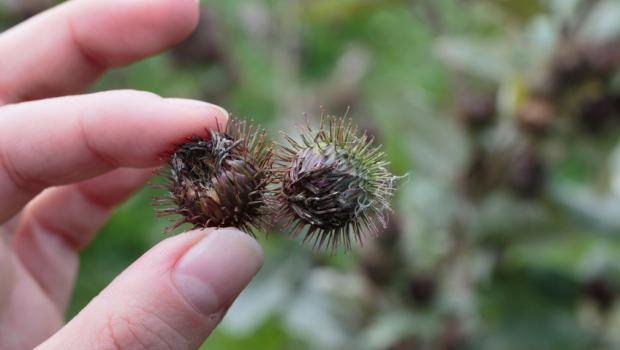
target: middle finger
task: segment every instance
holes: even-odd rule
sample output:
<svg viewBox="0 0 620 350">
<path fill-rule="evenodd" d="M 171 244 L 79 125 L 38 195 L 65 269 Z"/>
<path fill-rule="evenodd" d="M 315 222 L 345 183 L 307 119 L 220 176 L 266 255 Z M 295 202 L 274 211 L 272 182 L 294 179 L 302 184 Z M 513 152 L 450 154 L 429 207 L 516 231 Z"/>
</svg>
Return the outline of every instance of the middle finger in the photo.
<svg viewBox="0 0 620 350">
<path fill-rule="evenodd" d="M 19 25 L 0 35 L 0 104 L 62 95 L 81 91 L 108 68 L 124 65 L 163 50 L 185 38 L 195 27 L 198 15 L 198 2 L 194 0 L 74 0 L 47 11 Z"/>
</svg>

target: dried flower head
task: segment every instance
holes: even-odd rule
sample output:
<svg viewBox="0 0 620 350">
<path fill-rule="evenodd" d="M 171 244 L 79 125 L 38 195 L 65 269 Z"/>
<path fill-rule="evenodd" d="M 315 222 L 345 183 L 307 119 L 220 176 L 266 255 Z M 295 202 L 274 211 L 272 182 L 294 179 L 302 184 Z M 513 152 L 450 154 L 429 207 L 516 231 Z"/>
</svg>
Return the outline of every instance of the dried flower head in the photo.
<svg viewBox="0 0 620 350">
<path fill-rule="evenodd" d="M 322 115 L 320 127 L 315 131 L 308 125 L 301 135 L 301 143 L 287 136 L 287 145 L 281 145 L 278 158 L 281 189 L 277 195 L 280 215 L 290 217 L 287 226 L 291 226 L 294 236 L 305 230 L 304 242 L 313 240 L 315 248 L 329 247 L 333 250 L 340 244 L 344 244 L 346 250 L 350 250 L 353 237 L 360 245 L 365 232 L 374 234 L 378 231 L 377 222 L 386 227 L 386 214 L 390 209 L 390 200 L 394 191 L 394 183 L 397 178 L 387 170 L 388 163 L 380 147 L 372 145 L 374 140 L 365 134 L 357 135 L 357 129 L 349 119 Z"/>
<path fill-rule="evenodd" d="M 182 216 L 167 228 L 166 233 L 185 223 L 190 223 L 194 228 L 205 227 L 237 227 L 253 235 L 255 229 L 261 229 L 266 225 L 269 206 L 269 193 L 267 189 L 272 177 L 272 147 L 266 136 L 264 131 L 244 122 L 231 120 L 225 130 L 210 130 L 208 139 L 196 136 L 189 139 L 187 143 L 180 145 L 171 157 L 167 173 L 163 175 L 167 182 L 162 187 L 170 193 L 166 198 L 155 198 L 155 204 L 169 207 L 156 210 L 159 216 L 164 216 L 177 214 Z"/>
</svg>

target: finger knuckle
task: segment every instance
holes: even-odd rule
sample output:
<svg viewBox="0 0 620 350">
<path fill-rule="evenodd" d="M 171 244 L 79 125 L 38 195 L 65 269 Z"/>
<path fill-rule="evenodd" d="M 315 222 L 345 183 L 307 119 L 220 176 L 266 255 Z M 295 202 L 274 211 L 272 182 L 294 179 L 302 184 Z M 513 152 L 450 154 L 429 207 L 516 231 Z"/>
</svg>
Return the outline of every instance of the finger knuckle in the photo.
<svg viewBox="0 0 620 350">
<path fill-rule="evenodd" d="M 183 348 L 182 344 L 187 343 L 187 340 L 173 327 L 160 317 L 156 313 L 144 308 L 135 308 L 130 312 L 115 314 L 108 314 L 107 319 L 106 326 L 103 332 L 101 341 L 105 344 L 104 348 L 111 348 L 119 350 L 141 350 L 146 349 L 169 350 Z"/>
</svg>

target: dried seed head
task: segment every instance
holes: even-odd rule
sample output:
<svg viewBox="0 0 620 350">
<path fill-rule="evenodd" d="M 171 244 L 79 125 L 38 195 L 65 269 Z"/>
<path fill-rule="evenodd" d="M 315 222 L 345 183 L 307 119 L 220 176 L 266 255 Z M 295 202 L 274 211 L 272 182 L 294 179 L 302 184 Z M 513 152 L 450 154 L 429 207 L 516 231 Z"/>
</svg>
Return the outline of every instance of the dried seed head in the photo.
<svg viewBox="0 0 620 350">
<path fill-rule="evenodd" d="M 387 225 L 386 212 L 390 210 L 390 200 L 394 191 L 394 183 L 397 178 L 388 171 L 384 153 L 373 142 L 366 134 L 356 135 L 357 129 L 352 123 L 350 119 L 322 116 L 320 126 L 317 131 L 308 126 L 301 136 L 301 143 L 286 136 L 288 145 L 281 145 L 278 158 L 281 187 L 278 197 L 280 215 L 289 217 L 288 226 L 292 227 L 293 234 L 298 234 L 306 228 L 304 242 L 310 240 L 314 242 L 315 248 L 328 247 L 334 249 L 340 244 L 344 244 L 347 250 L 351 249 L 352 237 L 360 244 L 364 234 L 368 232 L 374 234 L 378 231 L 377 223 Z"/>
<path fill-rule="evenodd" d="M 163 188 L 170 192 L 168 197 L 155 199 L 156 205 L 173 206 L 157 210 L 158 216 L 162 216 L 178 214 L 183 216 L 165 230 L 169 232 L 184 223 L 190 223 L 194 228 L 211 227 L 237 227 L 253 235 L 255 229 L 262 229 L 267 222 L 269 195 L 266 187 L 271 183 L 272 173 L 272 147 L 266 136 L 265 132 L 245 123 L 231 120 L 224 131 L 210 130 L 210 137 L 206 139 L 196 136 L 192 137 L 187 143 L 180 145 L 171 157 L 167 173 L 163 175 L 167 181 Z"/>
</svg>

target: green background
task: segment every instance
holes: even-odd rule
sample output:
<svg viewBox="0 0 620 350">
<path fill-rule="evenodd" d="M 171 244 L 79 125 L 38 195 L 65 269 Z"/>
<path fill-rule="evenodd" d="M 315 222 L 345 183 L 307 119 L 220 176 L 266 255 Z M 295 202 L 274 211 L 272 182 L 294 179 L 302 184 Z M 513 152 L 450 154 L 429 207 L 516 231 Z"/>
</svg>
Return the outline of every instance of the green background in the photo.
<svg viewBox="0 0 620 350">
<path fill-rule="evenodd" d="M 395 175 L 410 174 L 399 183 L 392 223 L 381 240 L 372 240 L 348 253 L 320 254 L 279 232 L 258 236 L 265 251 L 266 265 L 203 347 L 210 350 L 263 349 L 620 349 L 620 311 L 615 302 L 620 274 L 620 173 L 618 52 L 614 57 L 612 42 L 620 37 L 620 1 L 486 0 L 278 0 L 228 1 L 202 1 L 205 21 L 194 38 L 174 50 L 108 73 L 92 90 L 132 88 L 168 96 L 203 99 L 223 106 L 236 117 L 261 123 L 276 140 L 279 130 L 291 132 L 304 121 L 303 112 L 315 121 L 321 110 L 340 116 L 350 107 L 349 115 L 382 144 Z M 68 316 L 74 315 L 121 271 L 161 239 L 167 220 L 156 218 L 149 198 L 162 193 L 146 187 L 121 207 L 81 256 L 81 268 Z M 591 53 L 596 58 L 611 56 L 615 66 L 604 74 L 588 72 L 585 79 L 564 66 L 565 61 Z M 39 7 L 0 6 L 0 22 L 5 28 L 47 5 Z M 539 95 L 540 79 L 557 73 L 562 85 L 544 93 L 544 104 L 553 111 L 525 107 Z M 475 126 L 476 96 L 492 97 L 488 125 Z M 542 131 L 540 124 L 526 127 L 529 114 L 553 125 Z M 592 99 L 610 101 L 611 110 L 588 105 Z M 475 167 L 477 154 L 484 154 L 484 167 Z M 582 50 L 562 52 L 569 41 Z M 462 189 L 474 185 L 474 192 Z"/>
</svg>

